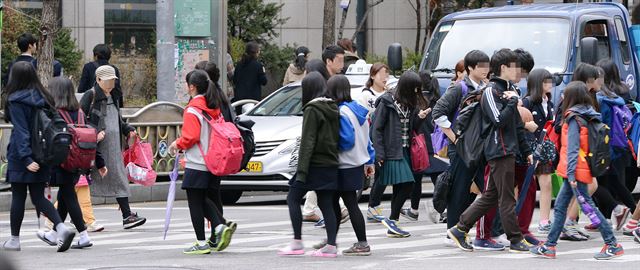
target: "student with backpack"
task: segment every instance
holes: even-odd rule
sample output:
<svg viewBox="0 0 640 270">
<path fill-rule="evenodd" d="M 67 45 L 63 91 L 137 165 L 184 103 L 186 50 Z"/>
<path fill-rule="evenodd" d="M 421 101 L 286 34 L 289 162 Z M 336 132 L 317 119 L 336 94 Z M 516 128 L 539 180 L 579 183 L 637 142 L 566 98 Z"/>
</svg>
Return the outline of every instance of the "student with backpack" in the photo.
<svg viewBox="0 0 640 270">
<path fill-rule="evenodd" d="M 467 94 L 484 88 L 485 84 L 484 80 L 489 72 L 489 66 L 490 58 L 483 52 L 478 50 L 474 50 L 467 53 L 464 58 L 464 63 L 466 74 L 463 80 L 450 86 L 441 98 L 436 103 L 433 109 L 432 116 L 435 123 L 447 137 L 449 146 L 447 154 L 450 160 L 449 174 L 451 178 L 450 183 L 452 184 L 449 193 L 447 203 L 447 229 L 456 225 L 462 212 L 474 201 L 476 196 L 470 192 L 470 188 L 475 178 L 476 186 L 482 186 L 482 170 L 478 170 L 478 167 L 469 168 L 457 154 L 454 146 L 457 140 L 455 132 L 454 124 L 461 108 L 465 105 L 462 102 Z M 447 244 L 451 241 L 447 239 Z"/>
<path fill-rule="evenodd" d="M 184 112 L 184 123 L 182 129 L 181 137 L 172 143 L 169 148 L 172 153 L 181 150 L 185 151 L 186 164 L 182 188 L 186 190 L 189 209 L 197 241 L 194 245 L 185 249 L 183 254 L 209 254 L 214 247 L 216 251 L 221 251 L 228 247 L 233 231 L 221 221 L 222 217 L 215 204 L 208 199 L 208 189 L 213 185 L 219 184 L 220 178 L 209 171 L 204 155 L 209 152 L 210 140 L 215 138 L 210 133 L 214 132 L 207 119 L 222 119 L 221 110 L 223 102 L 223 93 L 214 87 L 206 72 L 199 70 L 193 70 L 188 75 L 188 94 L 192 97 Z M 212 221 L 212 236 L 208 241 L 205 237 L 205 227 L 204 220 L 205 216 Z"/>
<path fill-rule="evenodd" d="M 2 81 L 2 85 L 6 86 L 8 81 L 9 75 L 10 70 L 11 72 L 12 65 L 18 62 L 28 62 L 32 64 L 37 71 L 38 60 L 34 57 L 37 51 L 37 38 L 30 33 L 26 32 L 17 37 L 17 46 L 21 53 L 14 61 L 10 62 L 8 66 L 7 73 L 3 74 Z M 54 59 L 52 62 L 53 68 L 53 77 L 60 77 L 63 73 L 63 66 L 59 61 Z"/>
<path fill-rule="evenodd" d="M 490 175 L 485 193 L 467 209 L 463 212 L 457 225 L 448 230 L 448 235 L 461 250 L 468 251 L 473 251 L 474 247 L 467 243 L 467 234 L 476 221 L 497 204 L 500 212 L 503 228 L 511 244 L 510 252 L 527 252 L 531 246 L 523 237 L 517 222 L 515 211 L 516 202 L 514 193 L 515 155 L 519 153 L 526 157 L 530 165 L 533 161 L 530 147 L 526 144 L 524 126 L 517 109 L 519 98 L 511 81 L 517 80 L 518 64 L 517 55 L 509 49 L 501 49 L 492 56 L 490 65 L 493 76 L 489 84 L 483 91 L 479 107 L 482 113 L 482 134 L 473 134 L 483 139 L 482 152 L 490 168 Z"/>
<path fill-rule="evenodd" d="M 553 121 L 554 117 L 554 105 L 551 100 L 551 91 L 553 87 L 552 74 L 545 69 L 535 69 L 527 76 L 527 93 L 522 101 L 524 107 L 531 111 L 534 121 L 537 126 L 534 137 L 539 140 L 542 131 L 548 121 Z M 547 234 L 551 227 L 550 216 L 552 191 L 551 176 L 555 170 L 553 165 L 553 161 L 538 162 L 535 173 L 540 190 L 540 217 L 538 227 L 538 233 Z M 554 151 L 555 153 L 555 149 L 546 149 Z"/>
<path fill-rule="evenodd" d="M 626 180 L 626 168 L 632 164 L 632 156 L 629 148 L 628 139 L 626 132 L 631 115 L 626 106 L 624 99 L 616 94 L 605 84 L 596 95 L 597 100 L 602 118 L 602 122 L 606 124 L 610 127 L 610 143 L 612 160 L 611 165 L 608 171 L 605 175 L 598 177 L 598 181 L 599 185 L 595 195 L 603 212 L 605 217 L 611 218 L 612 212 L 616 212 L 615 220 L 612 220 L 616 226 L 616 230 L 620 230 L 624 225 L 629 213 L 635 211 L 636 203 L 625 184 Z M 626 207 L 620 206 L 614 198 L 618 198 Z M 596 226 L 588 226 L 584 228 L 590 230 L 594 230 Z M 607 62 L 599 62 L 604 66 Z"/>
<path fill-rule="evenodd" d="M 43 131 L 32 129 L 34 120 L 38 121 L 36 114 L 43 112 L 49 117 L 57 117 L 55 111 L 54 100 L 47 90 L 43 87 L 32 64 L 28 62 L 18 62 L 13 65 L 8 83 L 4 90 L 4 113 L 5 121 L 13 125 L 7 151 L 8 167 L 6 179 L 11 185 L 12 198 L 10 215 L 11 239 L 2 244 L 5 250 L 20 251 L 20 232 L 25 210 L 25 202 L 28 190 L 33 204 L 39 213 L 43 213 L 54 222 L 54 229 L 57 233 L 56 243 L 58 252 L 65 252 L 71 245 L 75 234 L 67 229 L 55 208 L 45 197 L 44 192 L 46 184 L 50 179 L 50 165 L 45 161 L 39 160 L 35 157 L 43 157 L 45 153 L 35 153 L 43 149 L 37 149 L 32 139 L 39 140 L 36 133 Z"/>
<path fill-rule="evenodd" d="M 554 213 L 554 221 L 546 242 L 540 246 L 531 248 L 530 252 L 534 255 L 546 258 L 555 258 L 557 241 L 563 228 L 562 220 L 566 219 L 567 208 L 574 195 L 584 197 L 585 202 L 592 208 L 600 222 L 598 228 L 605 243 L 601 251 L 593 257 L 598 260 L 605 260 L 621 256 L 624 252 L 622 246 L 618 244 L 610 225 L 595 205 L 589 194 L 587 185 L 593 181 L 592 173 L 596 173 L 594 165 L 598 163 L 597 156 L 590 156 L 599 145 L 590 145 L 598 140 L 599 144 L 604 144 L 604 138 L 593 138 L 601 135 L 600 129 L 605 128 L 600 120 L 600 114 L 593 109 L 587 86 L 583 83 L 573 81 L 565 88 L 563 106 L 562 144 L 560 152 L 560 160 L 556 172 L 565 179 L 555 202 Z"/>
<path fill-rule="evenodd" d="M 368 109 L 351 99 L 351 89 L 349 81 L 344 75 L 335 75 L 327 81 L 327 96 L 331 98 L 339 105 L 340 117 L 340 123 L 338 153 L 339 164 L 338 177 L 338 190 L 333 202 L 334 211 L 337 219 L 341 219 L 341 214 L 339 201 L 341 197 L 348 210 L 352 226 L 358 241 L 351 247 L 341 252 L 346 256 L 367 256 L 371 254 L 369 245 L 366 236 L 365 222 L 358 204 L 357 190 L 363 190 L 363 181 L 366 176 L 372 176 L 375 172 L 374 161 L 375 155 L 369 134 L 370 127 L 368 119 Z"/>
<path fill-rule="evenodd" d="M 424 122 L 429 110 L 420 90 L 422 83 L 418 74 L 412 71 L 407 71 L 400 78 L 394 92 L 388 92 L 382 95 L 376 102 L 376 108 L 373 118 L 372 139 L 376 155 L 376 162 L 380 170 L 380 176 L 372 191 L 383 193 L 388 185 L 393 185 L 393 192 L 391 202 L 391 212 L 388 218 L 382 219 L 382 224 L 388 229 L 387 236 L 393 238 L 405 238 L 411 236 L 410 232 L 403 229 L 398 225 L 400 213 L 405 202 L 410 196 L 413 187 L 414 179 L 410 150 L 412 140 Z"/>
<path fill-rule="evenodd" d="M 131 211 L 128 199 L 130 195 L 129 183 L 123 160 L 121 140 L 123 136 L 130 138 L 137 136 L 135 129 L 123 120 L 120 113 L 121 103 L 121 96 L 115 91 L 117 76 L 114 68 L 109 65 L 103 65 L 96 69 L 96 83 L 91 90 L 85 92 L 80 101 L 81 109 L 86 114 L 87 122 L 98 130 L 98 151 L 103 155 L 106 165 L 109 169 L 109 173 L 103 177 L 97 172 L 92 172 L 90 176 L 94 180 L 91 189 L 91 195 L 95 197 L 115 197 L 122 214 L 124 229 L 131 229 L 142 225 L 146 222 L 146 218 L 138 216 L 138 214 Z"/>
<path fill-rule="evenodd" d="M 328 257 L 332 258 L 337 256 L 337 250 L 336 243 L 338 215 L 335 211 L 333 202 L 338 186 L 338 168 L 339 112 L 336 102 L 326 97 L 326 82 L 323 76 L 318 72 L 309 72 L 302 81 L 302 104 L 304 113 L 301 137 L 297 143 L 297 149 L 292 156 L 292 164 L 297 163 L 297 170 L 295 175 L 289 182 L 289 192 L 287 196 L 287 202 L 294 234 L 294 239 L 289 245 L 279 251 L 278 256 L 304 255 L 304 246 L 302 242 L 302 213 L 300 205 L 305 194 L 313 189 L 318 194 L 318 203 L 324 218 L 327 235 L 327 244 L 310 254 L 316 257 Z"/>
<path fill-rule="evenodd" d="M 58 111 L 69 126 L 69 130 L 74 137 L 72 141 L 80 143 L 72 143 L 72 147 L 66 162 L 53 168 L 50 185 L 59 187 L 57 202 L 58 212 L 63 223 L 68 213 L 81 238 L 70 248 L 79 249 L 93 246 L 86 227 L 75 190 L 76 185 L 82 173 L 87 173 L 94 165 L 103 178 L 108 172 L 101 154 L 96 151 L 97 145 L 97 134 L 94 128 L 84 124 L 84 113 L 80 110 L 80 106 L 74 94 L 73 83 L 68 78 L 57 77 L 49 81 L 49 91 L 53 97 Z M 51 245 L 55 245 L 56 231 L 52 230 L 47 232 L 38 231 L 38 237 Z"/>
</svg>

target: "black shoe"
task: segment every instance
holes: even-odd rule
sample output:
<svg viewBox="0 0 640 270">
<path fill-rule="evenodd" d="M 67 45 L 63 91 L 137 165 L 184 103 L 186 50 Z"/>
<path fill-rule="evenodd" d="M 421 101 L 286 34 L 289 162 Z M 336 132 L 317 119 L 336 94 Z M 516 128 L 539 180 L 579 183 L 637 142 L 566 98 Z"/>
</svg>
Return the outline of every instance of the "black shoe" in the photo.
<svg viewBox="0 0 640 270">
<path fill-rule="evenodd" d="M 142 225 L 145 224 L 146 220 L 147 219 L 143 217 L 139 217 L 137 213 L 131 213 L 130 216 L 123 220 L 123 223 L 124 229 L 131 229 Z"/>
<path fill-rule="evenodd" d="M 473 246 L 469 245 L 467 241 L 467 232 L 464 232 L 460 230 L 457 226 L 453 227 L 447 231 L 447 236 L 448 234 L 449 238 L 453 240 L 457 247 L 464 251 L 468 251 L 469 252 L 473 251 Z"/>
</svg>

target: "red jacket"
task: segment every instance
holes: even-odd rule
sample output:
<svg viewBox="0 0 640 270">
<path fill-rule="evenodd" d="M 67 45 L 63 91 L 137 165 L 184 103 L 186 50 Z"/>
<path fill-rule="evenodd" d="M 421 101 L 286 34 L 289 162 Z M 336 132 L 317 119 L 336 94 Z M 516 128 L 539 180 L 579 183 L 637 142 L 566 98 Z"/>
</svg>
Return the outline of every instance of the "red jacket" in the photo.
<svg viewBox="0 0 640 270">
<path fill-rule="evenodd" d="M 199 118 L 194 113 L 189 112 L 187 108 L 192 107 L 201 110 L 205 112 L 214 119 L 220 115 L 220 111 L 218 108 L 214 109 L 207 108 L 207 103 L 205 97 L 201 95 L 197 95 L 190 101 L 184 111 L 183 116 L 183 124 L 182 128 L 181 137 L 177 139 L 176 143 L 178 148 L 182 150 L 188 150 L 199 142 L 200 142 L 201 128 L 201 123 Z"/>
</svg>

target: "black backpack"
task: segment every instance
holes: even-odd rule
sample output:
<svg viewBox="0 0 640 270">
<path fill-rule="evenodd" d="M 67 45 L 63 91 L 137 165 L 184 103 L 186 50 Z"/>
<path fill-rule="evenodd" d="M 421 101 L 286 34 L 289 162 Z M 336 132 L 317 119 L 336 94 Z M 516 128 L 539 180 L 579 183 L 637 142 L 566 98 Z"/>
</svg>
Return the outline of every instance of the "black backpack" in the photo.
<svg viewBox="0 0 640 270">
<path fill-rule="evenodd" d="M 610 128 L 597 117 L 592 117 L 588 119 L 573 113 L 569 113 L 567 119 L 572 116 L 574 116 L 576 120 L 581 127 L 587 127 L 588 135 L 589 153 L 586 154 L 586 159 L 593 177 L 598 177 L 603 175 L 608 171 L 611 162 L 610 133 Z"/>
<path fill-rule="evenodd" d="M 53 166 L 57 166 L 61 164 L 66 160 L 70 150 L 70 146 L 72 142 L 72 136 L 67 130 L 67 124 L 61 116 L 55 111 L 45 106 L 45 108 L 37 108 L 33 110 L 33 114 L 31 126 L 31 142 L 32 156 L 35 162 L 41 165 Z"/>
<path fill-rule="evenodd" d="M 483 133 L 483 117 L 480 102 L 483 90 L 478 90 L 470 93 L 464 98 L 461 104 L 462 108 L 455 122 L 457 141 L 455 145 L 456 149 L 456 153 L 464 162 L 467 166 L 469 168 L 476 166 L 484 161 L 484 138 L 486 137 Z"/>
<path fill-rule="evenodd" d="M 236 119 L 235 124 L 239 131 L 241 136 L 242 136 L 244 153 L 240 166 L 241 170 L 247 169 L 247 166 L 250 160 L 253 156 L 255 152 L 256 147 L 254 135 L 252 128 L 255 123 L 251 120 L 240 120 Z"/>
<path fill-rule="evenodd" d="M 449 171 L 450 170 L 446 170 L 439 175 L 438 175 L 437 179 L 433 193 L 433 200 L 432 200 L 434 208 L 437 212 L 442 213 L 446 210 L 449 197 L 449 193 L 451 189 L 452 184 L 451 175 Z"/>
</svg>

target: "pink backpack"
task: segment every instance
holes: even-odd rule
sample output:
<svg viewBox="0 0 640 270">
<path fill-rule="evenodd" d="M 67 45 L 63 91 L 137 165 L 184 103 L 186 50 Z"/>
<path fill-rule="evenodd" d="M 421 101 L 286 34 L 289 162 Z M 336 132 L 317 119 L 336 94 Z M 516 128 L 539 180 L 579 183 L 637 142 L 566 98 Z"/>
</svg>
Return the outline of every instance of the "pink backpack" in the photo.
<svg viewBox="0 0 640 270">
<path fill-rule="evenodd" d="M 224 121 L 221 114 L 216 119 L 212 119 L 208 114 L 197 108 L 191 107 L 200 113 L 207 122 L 210 128 L 207 153 L 204 152 L 200 143 L 197 143 L 208 169 L 211 173 L 217 176 L 224 176 L 236 173 L 240 171 L 242 161 L 244 152 L 243 145 L 243 141 L 240 132 L 234 123 Z"/>
<path fill-rule="evenodd" d="M 422 172 L 427 169 L 430 165 L 429 160 L 428 150 L 426 144 L 426 140 L 424 134 L 420 133 L 416 133 L 414 130 L 410 148 L 411 160 L 411 166 L 414 172 Z"/>
</svg>

